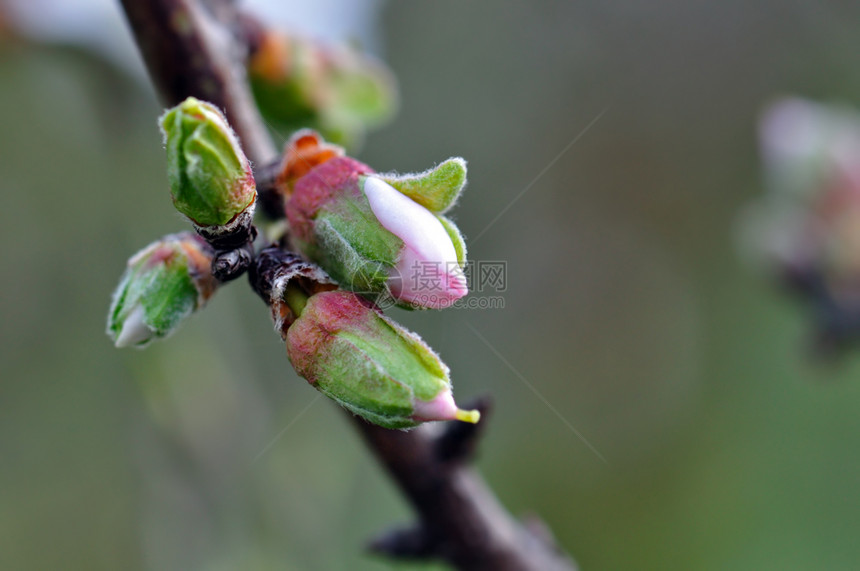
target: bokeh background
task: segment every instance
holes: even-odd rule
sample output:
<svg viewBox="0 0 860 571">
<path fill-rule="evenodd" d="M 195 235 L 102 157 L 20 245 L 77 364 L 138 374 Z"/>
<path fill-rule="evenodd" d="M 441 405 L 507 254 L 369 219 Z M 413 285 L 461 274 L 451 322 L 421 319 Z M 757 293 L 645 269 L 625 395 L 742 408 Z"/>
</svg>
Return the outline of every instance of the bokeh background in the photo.
<svg viewBox="0 0 860 571">
<path fill-rule="evenodd" d="M 359 157 L 379 170 L 420 171 L 454 154 L 468 158 L 470 184 L 455 214 L 474 259 L 508 262 L 504 309 L 393 314 L 434 346 L 452 368 L 458 400 L 491 393 L 496 405 L 477 466 L 514 514 L 537 513 L 552 527 L 560 544 L 587 570 L 857 569 L 860 561 L 860 366 L 855 355 L 830 364 L 809 359 L 807 310 L 781 293 L 760 269 L 743 263 L 737 247 L 737 214 L 763 190 L 754 123 L 764 104 L 785 93 L 860 106 L 860 4 L 816 1 L 564 1 L 292 2 L 270 12 L 272 20 L 323 36 L 360 39 L 388 62 L 400 80 L 402 105 L 393 123 L 368 137 Z M 339 411 L 293 373 L 263 305 L 241 281 L 224 289 L 174 337 L 142 351 L 115 350 L 102 331 L 111 292 L 129 255 L 160 235 L 186 227 L 169 203 L 154 93 L 145 81 L 116 6 L 109 3 L 34 1 L 39 17 L 21 17 L 6 0 L 0 27 L 0 227 L 0 569 L 211 569 L 380 570 L 394 567 L 362 552 L 366 538 L 412 515 Z"/>
</svg>

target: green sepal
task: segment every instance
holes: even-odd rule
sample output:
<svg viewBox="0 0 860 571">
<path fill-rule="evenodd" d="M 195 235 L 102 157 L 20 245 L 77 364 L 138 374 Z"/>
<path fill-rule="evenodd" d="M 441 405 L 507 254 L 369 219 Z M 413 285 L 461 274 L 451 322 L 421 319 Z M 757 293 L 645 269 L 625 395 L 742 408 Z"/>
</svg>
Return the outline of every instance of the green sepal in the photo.
<svg viewBox="0 0 860 571">
<path fill-rule="evenodd" d="M 442 215 L 437 215 L 438 218 L 452 241 L 457 257 L 458 264 L 460 265 L 461 269 L 465 267 L 467 250 L 465 240 L 456 225 L 448 218 Z"/>
<path fill-rule="evenodd" d="M 443 213 L 452 207 L 456 202 L 465 186 L 467 179 L 466 160 L 455 156 L 443 162 L 437 166 L 422 173 L 401 175 L 388 173 L 375 175 L 432 212 Z"/>
<path fill-rule="evenodd" d="M 147 325 L 153 330 L 155 337 L 165 337 L 175 329 L 184 319 L 190 315 L 197 306 L 198 292 L 189 273 L 187 261 L 172 268 L 163 268 L 160 272 L 150 276 L 150 282 L 143 297 L 146 320 Z"/>
<path fill-rule="evenodd" d="M 414 420 L 416 401 L 430 401 L 451 388 L 448 369 L 435 353 L 417 336 L 360 301 L 354 293 L 338 291 L 318 294 L 311 297 L 301 315 L 287 332 L 288 355 L 296 370 L 322 392 L 352 412 L 374 423 L 387 428 L 410 428 L 420 423 Z"/>
<path fill-rule="evenodd" d="M 390 269 L 396 265 L 398 256 L 403 247 L 403 241 L 380 225 L 372 211 L 366 197 L 362 194 L 357 197 L 351 196 L 332 201 L 324 207 L 315 220 L 316 246 L 308 254 L 314 259 L 344 288 L 364 294 L 380 293 L 385 291 Z"/>
<path fill-rule="evenodd" d="M 324 361 L 319 364 L 316 388 L 354 413 L 388 428 L 404 428 L 416 425 L 410 418 L 413 411 L 413 396 L 409 387 L 398 381 L 376 363 L 370 355 L 364 354 L 360 345 L 355 343 L 355 336 L 347 336 L 341 332 L 329 346 Z"/>
</svg>

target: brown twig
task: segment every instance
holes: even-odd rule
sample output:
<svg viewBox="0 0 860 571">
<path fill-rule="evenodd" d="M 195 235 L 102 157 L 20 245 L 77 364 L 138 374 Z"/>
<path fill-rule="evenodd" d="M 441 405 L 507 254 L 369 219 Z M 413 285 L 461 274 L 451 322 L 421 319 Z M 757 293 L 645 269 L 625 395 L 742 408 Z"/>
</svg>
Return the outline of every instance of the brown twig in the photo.
<svg viewBox="0 0 860 571">
<path fill-rule="evenodd" d="M 539 525 L 524 526 L 509 515 L 477 473 L 468 467 L 477 440 L 486 422 L 489 404 L 485 401 L 477 404 L 486 418 L 477 426 L 450 422 L 440 435 L 434 435 L 426 426 L 407 432 L 383 429 L 355 418 L 357 429 L 414 507 L 420 522 L 415 526 L 386 533 L 372 542 L 371 550 L 396 558 L 441 559 L 460 569 L 504 571 L 513 570 L 553 571 L 574 571 L 574 563 L 555 547 L 546 528 Z M 190 95 L 207 100 L 222 108 L 239 136 L 250 159 L 263 168 L 275 159 L 276 152 L 251 97 L 245 76 L 244 59 L 247 48 L 238 40 L 240 21 L 230 0 L 210 0 L 204 5 L 193 0 L 121 0 L 153 80 L 167 104 L 174 105 Z"/>
<path fill-rule="evenodd" d="M 375 552 L 402 559 L 442 559 L 459 569 L 495 571 L 570 571 L 575 569 L 573 562 L 555 546 L 549 533 L 536 534 L 512 518 L 478 474 L 468 466 L 489 415 L 489 400 L 484 399 L 467 407 L 481 410 L 482 420 L 476 425 L 449 421 L 440 435 L 432 435 L 426 426 L 410 432 L 385 430 L 357 418 L 355 422 L 367 443 L 401 488 L 421 519 L 417 525 L 392 530 L 381 535 L 371 542 L 370 549 Z"/>
<path fill-rule="evenodd" d="M 245 152 L 254 165 L 267 165 L 276 159 L 278 153 L 255 106 L 246 78 L 244 64 L 247 48 L 236 38 L 243 33 L 240 19 L 231 2 L 223 0 L 203 2 L 192 0 L 121 0 L 126 15 L 153 81 L 165 103 L 172 107 L 191 95 L 206 100 L 224 110 L 230 123 L 241 139 Z"/>
</svg>

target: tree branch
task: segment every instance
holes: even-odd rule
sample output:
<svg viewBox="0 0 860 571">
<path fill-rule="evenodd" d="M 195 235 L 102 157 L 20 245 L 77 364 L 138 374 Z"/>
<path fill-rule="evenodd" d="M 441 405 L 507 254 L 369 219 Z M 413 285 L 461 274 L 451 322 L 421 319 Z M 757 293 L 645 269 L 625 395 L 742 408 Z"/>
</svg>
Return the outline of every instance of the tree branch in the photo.
<svg viewBox="0 0 860 571">
<path fill-rule="evenodd" d="M 486 421 L 489 405 L 485 401 L 477 404 L 485 419 L 477 426 L 449 422 L 440 435 L 431 434 L 433 427 L 423 426 L 409 432 L 384 429 L 354 417 L 356 428 L 412 504 L 420 519 L 418 525 L 384 534 L 372 542 L 371 550 L 398 558 L 445 560 L 460 569 L 504 571 L 574 571 L 574 563 L 555 547 L 546 528 L 539 525 L 523 526 L 508 514 L 478 474 L 467 466 Z M 207 100 L 222 108 L 242 141 L 245 152 L 261 171 L 273 162 L 277 153 L 251 96 L 244 66 L 247 48 L 239 38 L 239 18 L 230 0 L 210 0 L 204 5 L 193 0 L 121 0 L 125 11 L 152 78 L 166 104 L 175 105 L 190 95 Z"/>
<path fill-rule="evenodd" d="M 372 551 L 403 559 L 443 559 L 459 569 L 482 571 L 571 571 L 575 569 L 573 562 L 555 547 L 553 540 L 543 527 L 544 533 L 536 534 L 510 516 L 479 475 L 467 466 L 489 417 L 489 400 L 484 399 L 468 406 L 481 410 L 482 420 L 478 425 L 449 422 L 440 434 L 434 436 L 426 425 L 409 432 L 382 429 L 355 417 L 355 422 L 366 442 L 405 494 L 421 519 L 418 525 L 390 531 L 373 540 L 370 545 Z"/>
<path fill-rule="evenodd" d="M 246 78 L 244 63 L 248 51 L 244 42 L 237 41 L 237 36 L 242 35 L 241 22 L 231 2 L 222 0 L 203 3 L 192 0 L 120 0 L 152 79 L 166 106 L 174 106 L 189 96 L 194 96 L 212 103 L 225 111 L 228 120 L 241 139 L 245 153 L 255 165 L 266 165 L 276 159 L 278 153 L 267 132 L 263 121 L 256 109 Z"/>
</svg>

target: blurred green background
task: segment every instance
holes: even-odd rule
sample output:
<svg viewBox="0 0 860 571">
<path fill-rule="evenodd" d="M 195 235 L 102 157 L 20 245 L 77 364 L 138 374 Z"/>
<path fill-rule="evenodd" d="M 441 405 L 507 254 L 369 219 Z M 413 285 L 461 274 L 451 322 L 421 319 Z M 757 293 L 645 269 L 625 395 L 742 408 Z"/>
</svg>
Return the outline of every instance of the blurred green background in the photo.
<svg viewBox="0 0 860 571">
<path fill-rule="evenodd" d="M 827 365 L 809 360 L 806 310 L 780 294 L 762 273 L 741 263 L 736 246 L 737 213 L 762 190 L 753 125 L 764 103 L 784 93 L 860 105 L 860 5 L 841 2 L 440 1 L 386 3 L 380 13 L 385 56 L 401 82 L 402 110 L 389 127 L 370 135 L 359 157 L 379 170 L 420 171 L 454 154 L 468 159 L 470 184 L 454 216 L 470 242 L 470 259 L 508 262 L 505 309 L 392 314 L 435 346 L 451 368 L 459 401 L 490 392 L 497 403 L 477 465 L 513 514 L 538 513 L 584 569 L 834 570 L 860 567 L 860 367 L 855 357 Z M 364 540 L 392 524 L 410 521 L 410 511 L 339 412 L 293 373 L 263 305 L 241 281 L 226 288 L 173 338 L 142 351 L 114 350 L 103 331 L 109 298 L 129 255 L 162 234 L 186 228 L 167 195 L 164 156 L 155 119 L 161 110 L 150 89 L 78 50 L 5 39 L 0 46 L 0 265 L 3 269 L 0 337 L 0 569 L 390 569 L 392 564 L 363 554 Z M 603 462 L 567 425 L 578 430 L 607 461 Z"/>
</svg>

